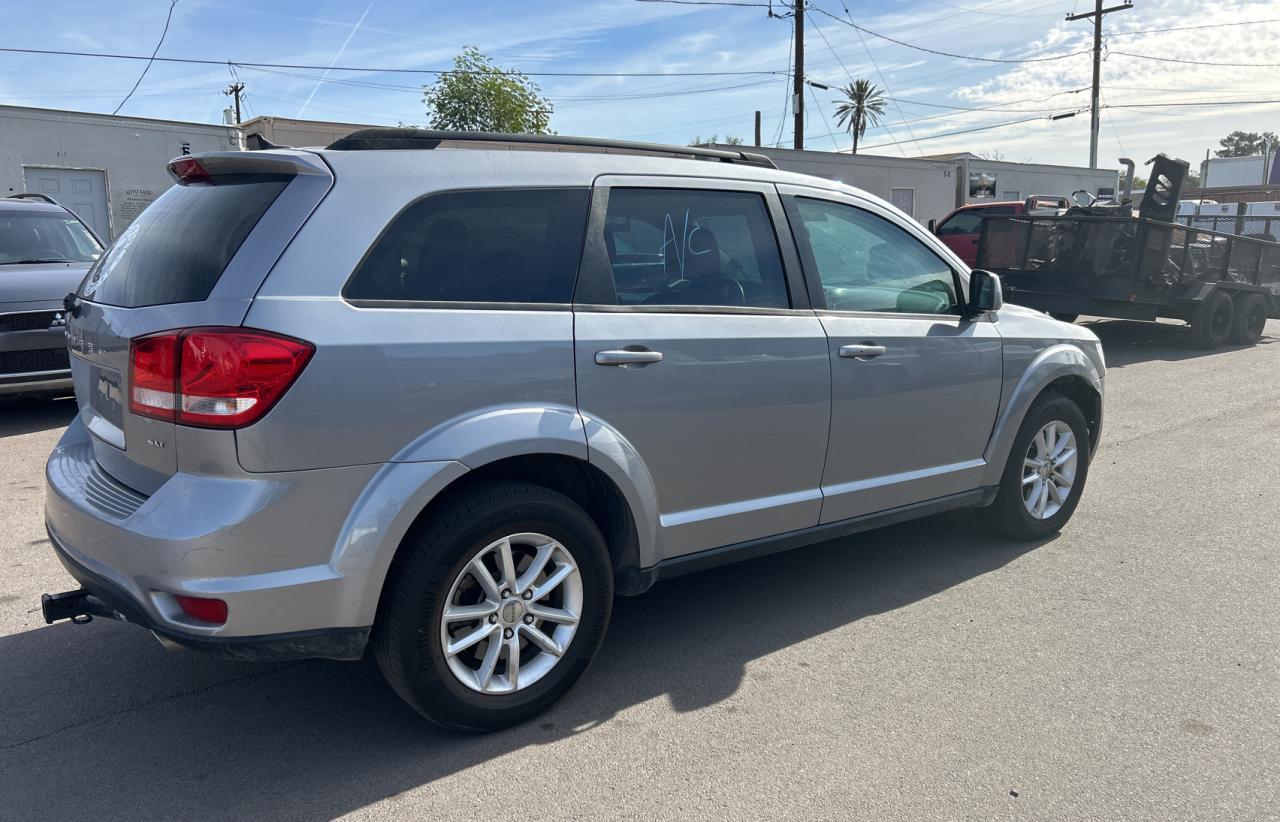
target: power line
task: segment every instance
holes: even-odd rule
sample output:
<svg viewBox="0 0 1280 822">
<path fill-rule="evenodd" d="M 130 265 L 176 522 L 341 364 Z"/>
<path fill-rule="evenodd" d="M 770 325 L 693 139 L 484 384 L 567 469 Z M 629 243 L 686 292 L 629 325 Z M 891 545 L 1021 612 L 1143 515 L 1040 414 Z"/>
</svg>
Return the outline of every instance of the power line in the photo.
<svg viewBox="0 0 1280 822">
<path fill-rule="evenodd" d="M 1059 55 L 1037 58 L 1010 59 L 1006 58 L 990 58 L 959 54 L 932 49 L 890 37 L 871 30 L 814 6 L 813 10 L 842 24 L 847 25 L 863 33 L 909 48 L 941 56 L 974 61 L 1001 64 L 1011 64 L 1034 63 L 1055 61 L 1089 53 L 1087 49 Z"/>
<path fill-rule="evenodd" d="M 1200 25 L 1160 28 L 1109 33 L 1108 38 L 1131 36 L 1142 34 L 1182 31 L 1223 28 L 1233 26 L 1260 25 L 1280 22 L 1280 18 L 1272 18 L 1263 20 L 1231 22 Z"/>
<path fill-rule="evenodd" d="M 1247 68 L 1260 67 L 1280 67 L 1280 63 L 1247 63 L 1215 62 L 1191 60 L 1177 58 L 1161 57 L 1118 51 L 1108 51 L 1109 54 L 1118 55 L 1153 61 L 1206 66 L 1231 67 L 1243 67 Z"/>
<path fill-rule="evenodd" d="M 8 47 L 0 47 L 0 53 L 10 53 L 134 60 L 189 64 L 222 66 L 230 64 L 243 68 L 266 68 L 312 70 L 322 71 L 327 70 L 361 73 L 440 74 L 478 74 L 486 72 L 452 69 L 422 69 L 386 67 L 334 66 L 207 59 L 148 56 L 116 53 Z M 703 76 L 759 76 L 763 75 L 780 76 L 782 72 L 765 70 L 743 71 L 663 72 L 524 72 L 511 70 L 500 72 L 506 74 L 521 74 L 525 76 L 569 77 L 668 77 L 673 78 Z"/>
<path fill-rule="evenodd" d="M 892 93 L 884 76 L 861 35 L 861 33 L 857 32 L 859 39 L 871 62 L 887 94 Z M 852 84 L 854 79 L 852 74 L 839 56 L 815 21 L 814 27 L 840 65 Z M 895 100 L 894 106 L 898 113 L 902 125 L 907 128 L 908 133 L 914 140 L 914 136 L 906 122 L 906 118 Z M 897 145 L 900 152 L 906 158 L 907 153 L 893 134 L 886 127 L 886 131 L 890 139 Z"/>
<path fill-rule="evenodd" d="M 171 5 L 168 10 L 162 33 L 151 55 L 133 87 L 111 114 L 117 114 L 133 95 L 149 71 L 150 67 L 156 61 L 156 56 L 164 41 L 168 31 L 177 0 L 170 0 Z"/>
<path fill-rule="evenodd" d="M 655 3 L 663 3 L 677 5 L 708 6 L 762 7 L 763 8 L 769 8 L 771 4 L 754 2 L 729 2 L 726 0 L 636 0 L 636 2 Z"/>
<path fill-rule="evenodd" d="M 930 2 L 965 13 L 984 15 L 996 18 L 1019 17 L 1025 18 L 1030 17 L 1057 17 L 1059 13 L 1038 14 L 1016 13 L 1003 13 L 982 11 L 989 6 L 973 9 L 960 6 L 949 3 L 942 0 L 930 0 Z M 1037 8 L 1043 8 L 1043 6 Z"/>
<path fill-rule="evenodd" d="M 918 138 L 915 142 L 939 139 L 941 138 L 985 131 L 1045 119 L 1042 117 L 1033 117 L 1019 120 L 1003 122 L 980 127 L 956 131 L 941 133 Z M 881 148 L 889 146 L 889 142 L 881 144 L 864 147 L 869 150 L 877 148 Z"/>
<path fill-rule="evenodd" d="M 772 144 L 776 147 L 780 147 L 781 141 L 785 126 L 786 118 L 790 107 L 792 92 L 788 89 L 775 138 Z M 787 74 L 791 76 L 792 70 L 792 63 L 794 44 L 794 37 L 788 39 L 788 49 Z M 792 23 L 794 28 L 794 19 Z"/>
<path fill-rule="evenodd" d="M 836 139 L 834 131 L 819 101 L 812 85 L 808 85 L 808 89 L 813 100 L 815 108 L 819 111 L 824 123 L 828 129 L 828 134 L 831 138 L 837 154 L 840 150 L 840 145 Z"/>
</svg>

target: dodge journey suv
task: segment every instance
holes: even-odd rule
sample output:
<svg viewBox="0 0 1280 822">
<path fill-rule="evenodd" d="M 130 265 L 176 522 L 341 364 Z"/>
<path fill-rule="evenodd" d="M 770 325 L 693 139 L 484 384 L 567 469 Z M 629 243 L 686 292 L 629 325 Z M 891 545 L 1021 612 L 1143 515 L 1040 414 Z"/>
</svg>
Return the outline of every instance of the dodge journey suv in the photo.
<svg viewBox="0 0 1280 822">
<path fill-rule="evenodd" d="M 782 172 L 752 153 L 581 140 L 372 128 L 319 149 L 201 154 L 172 162 L 173 186 L 128 227 L 68 299 L 67 335 L 79 413 L 48 460 L 47 525 L 54 550 L 83 588 L 44 597 L 45 620 L 115 617 L 148 628 L 165 643 L 241 659 L 359 658 L 369 645 L 392 688 L 425 717 L 455 730 L 491 730 L 529 718 L 565 693 L 598 651 L 616 594 L 640 594 L 660 579 L 941 511 L 974 506 L 999 534 L 1029 541 L 1060 529 L 1079 503 L 1102 424 L 1103 355 L 1090 331 L 1003 302 L 996 277 L 966 268 L 936 237 L 886 203 L 843 184 Z"/>
</svg>

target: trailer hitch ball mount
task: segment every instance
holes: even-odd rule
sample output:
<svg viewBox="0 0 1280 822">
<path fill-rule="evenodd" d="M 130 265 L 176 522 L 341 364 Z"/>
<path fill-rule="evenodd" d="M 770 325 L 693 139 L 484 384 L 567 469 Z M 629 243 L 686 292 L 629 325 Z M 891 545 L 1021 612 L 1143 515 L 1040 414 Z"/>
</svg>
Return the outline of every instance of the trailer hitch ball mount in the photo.
<svg viewBox="0 0 1280 822">
<path fill-rule="evenodd" d="M 47 625 L 63 619 L 68 619 L 77 624 L 85 624 L 91 622 L 94 615 L 117 619 L 121 618 L 116 611 L 84 589 L 53 594 L 43 594 L 41 598 L 42 614 Z"/>
</svg>

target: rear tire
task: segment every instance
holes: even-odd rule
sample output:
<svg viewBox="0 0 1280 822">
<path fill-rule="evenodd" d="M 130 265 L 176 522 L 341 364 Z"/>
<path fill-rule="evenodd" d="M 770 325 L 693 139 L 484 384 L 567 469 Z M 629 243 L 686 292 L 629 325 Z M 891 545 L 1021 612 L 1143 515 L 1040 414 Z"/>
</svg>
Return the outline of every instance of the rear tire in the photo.
<svg viewBox="0 0 1280 822">
<path fill-rule="evenodd" d="M 1053 319 L 1068 323 L 1075 323 L 1080 315 L 1077 313 L 1049 312 L 1049 314 Z"/>
<path fill-rule="evenodd" d="M 979 510 L 980 516 L 993 531 L 1012 539 L 1024 541 L 1040 539 L 1060 530 L 1071 517 L 1085 488 L 1089 464 L 1089 430 L 1081 409 L 1068 397 L 1047 391 L 1033 403 L 1017 433 L 998 487 L 997 495 L 992 504 Z M 1055 424 L 1055 435 L 1048 444 L 1050 451 L 1061 442 L 1065 445 L 1056 457 L 1075 457 L 1054 462 L 1049 470 L 1051 477 L 1040 477 L 1029 463 L 1039 461 L 1044 449 L 1039 438 L 1050 424 Z M 1043 486 L 1045 503 L 1040 505 L 1038 494 L 1033 501 L 1028 496 Z M 1057 478 L 1067 479 L 1065 494 L 1058 488 Z M 1055 480 L 1053 489 L 1048 488 L 1050 478 Z M 1067 455 L 1068 449 L 1074 449 L 1074 455 Z"/>
<path fill-rule="evenodd" d="M 1203 349 L 1214 349 L 1225 345 L 1231 333 L 1234 315 L 1234 305 L 1230 295 L 1224 291 L 1220 290 L 1214 292 L 1205 300 L 1196 307 L 1191 320 L 1192 333 L 1196 345 Z"/>
<path fill-rule="evenodd" d="M 1235 298 L 1232 324 L 1229 339 L 1232 344 L 1241 345 L 1253 345 L 1261 339 L 1267 319 L 1267 306 L 1263 295 L 1256 293 L 1241 293 Z"/>
<path fill-rule="evenodd" d="M 502 481 L 479 485 L 446 502 L 423 529 L 408 537 L 385 590 L 372 642 L 377 662 L 389 684 L 418 713 L 448 730 L 486 733 L 518 724 L 545 710 L 569 690 L 593 660 L 606 630 L 612 606 L 613 570 L 605 542 L 593 520 L 572 500 L 550 489 L 527 482 Z M 485 567 L 490 578 L 482 582 L 476 563 Z M 469 609 L 481 609 L 485 614 L 459 617 Z M 473 634 L 485 636 L 469 645 L 464 641 Z M 510 570 L 503 568 L 503 543 Z M 560 583 L 553 579 L 568 568 Z M 559 647 L 553 654 L 544 642 Z M 537 563 L 545 547 L 548 557 Z M 463 649 L 445 647 L 449 641 Z M 551 593 L 538 594 L 545 585 Z"/>
</svg>

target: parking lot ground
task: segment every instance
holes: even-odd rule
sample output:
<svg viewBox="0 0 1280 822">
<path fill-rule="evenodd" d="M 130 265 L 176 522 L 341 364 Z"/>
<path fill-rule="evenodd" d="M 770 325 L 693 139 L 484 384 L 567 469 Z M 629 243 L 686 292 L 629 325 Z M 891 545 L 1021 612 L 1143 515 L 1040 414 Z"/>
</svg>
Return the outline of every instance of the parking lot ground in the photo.
<svg viewBox="0 0 1280 822">
<path fill-rule="evenodd" d="M 369 663 L 244 664 L 164 651 L 148 633 L 117 623 L 41 625 L 39 594 L 72 586 L 49 550 L 42 527 L 43 460 L 73 412 L 68 401 L 0 406 L 0 819 L 417 818 L 427 819 L 818 818 L 889 820 L 1251 820 L 1280 818 L 1280 322 L 1254 348 L 1199 352 L 1178 325 L 1096 322 L 1110 364 L 1104 440 L 1077 515 L 1061 535 L 1040 544 L 1011 544 L 990 538 L 970 512 L 953 513 L 664 583 L 638 599 L 619 599 L 601 657 L 568 698 L 546 715 L 511 732 L 461 738 L 436 731 L 399 703 Z"/>
</svg>

